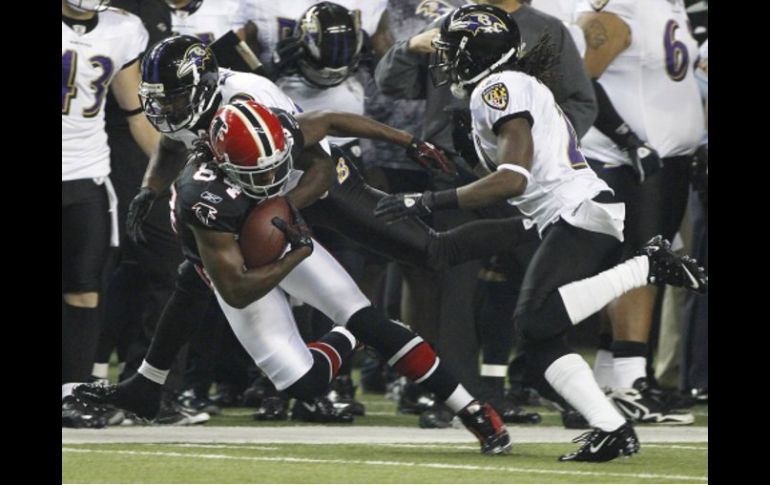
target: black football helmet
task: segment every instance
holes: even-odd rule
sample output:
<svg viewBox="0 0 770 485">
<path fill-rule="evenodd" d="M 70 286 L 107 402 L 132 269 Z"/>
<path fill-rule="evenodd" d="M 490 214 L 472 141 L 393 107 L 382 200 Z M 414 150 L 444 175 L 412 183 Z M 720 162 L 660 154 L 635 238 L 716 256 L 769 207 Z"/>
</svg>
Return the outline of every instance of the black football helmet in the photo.
<svg viewBox="0 0 770 485">
<path fill-rule="evenodd" d="M 445 18 L 441 25 L 439 36 L 431 42 L 437 51 L 437 62 L 429 67 L 433 82 L 436 87 L 452 82 L 452 93 L 458 97 L 467 97 L 467 89 L 471 88 L 489 74 L 507 65 L 515 63 L 518 59 L 521 41 L 519 29 L 515 21 L 503 10 L 495 6 L 469 4 L 456 9 Z"/>
<path fill-rule="evenodd" d="M 89 11 L 98 12 L 106 10 L 110 3 L 110 0 L 65 0 L 67 5 L 75 10 L 82 12 L 87 12 Z"/>
<path fill-rule="evenodd" d="M 193 13 L 199 9 L 203 2 L 203 0 L 190 0 L 188 4 L 181 6 L 177 6 L 183 3 L 183 1 L 177 0 L 165 0 L 165 3 L 169 6 L 172 11 L 177 12 L 184 12 L 188 14 L 188 15 Z"/>
<path fill-rule="evenodd" d="M 297 22 L 293 35 L 301 44 L 302 54 L 297 61 L 297 68 L 302 77 L 313 86 L 324 88 L 338 85 L 357 69 L 360 60 L 363 40 L 359 17 L 343 6 L 330 2 L 320 2 L 307 9 Z"/>
<path fill-rule="evenodd" d="M 143 109 L 149 121 L 162 133 L 171 133 L 194 126 L 201 115 L 211 108 L 219 90 L 218 81 L 219 76 L 217 60 L 211 50 L 194 37 L 185 35 L 180 35 L 167 38 L 153 45 L 144 57 L 141 66 L 141 81 L 139 91 Z"/>
</svg>

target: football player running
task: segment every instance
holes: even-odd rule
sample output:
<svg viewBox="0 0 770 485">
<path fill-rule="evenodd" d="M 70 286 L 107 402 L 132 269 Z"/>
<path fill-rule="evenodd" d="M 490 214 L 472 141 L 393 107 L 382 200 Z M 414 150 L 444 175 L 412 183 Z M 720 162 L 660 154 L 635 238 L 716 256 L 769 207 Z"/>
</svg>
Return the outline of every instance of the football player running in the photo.
<svg viewBox="0 0 770 485">
<path fill-rule="evenodd" d="M 639 442 L 633 428 L 609 402 L 597 384 L 587 363 L 565 343 L 564 333 L 626 291 L 649 284 L 671 284 L 705 292 L 708 279 L 692 258 L 680 258 L 670 251 L 669 243 L 658 236 L 647 243 L 636 256 L 619 265 L 625 206 L 615 201 L 612 190 L 588 166 L 580 151 L 575 132 L 546 87 L 533 75 L 542 75 L 543 45 L 533 48 L 527 56 L 520 57 L 520 37 L 517 24 L 499 7 L 467 4 L 446 17 L 434 42 L 439 60 L 432 68 L 438 84 L 450 82 L 454 95 L 470 97 L 474 146 L 483 165 L 492 173 L 471 184 L 445 191 L 385 196 L 375 212 L 388 222 L 423 215 L 435 210 L 454 208 L 474 209 L 507 199 L 534 221 L 543 240 L 525 274 L 514 316 L 518 331 L 522 334 L 528 355 L 526 377 L 545 398 L 555 391 L 585 417 L 593 429 L 576 439 L 584 444 L 576 451 L 559 458 L 564 461 L 605 461 L 639 452 Z"/>
</svg>

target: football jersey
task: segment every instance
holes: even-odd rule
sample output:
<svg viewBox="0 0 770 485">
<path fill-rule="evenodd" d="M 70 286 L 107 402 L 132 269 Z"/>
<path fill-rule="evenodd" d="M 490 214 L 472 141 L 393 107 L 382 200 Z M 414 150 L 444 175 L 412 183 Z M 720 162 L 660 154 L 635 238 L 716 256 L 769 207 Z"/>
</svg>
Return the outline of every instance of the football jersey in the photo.
<svg viewBox="0 0 770 485">
<path fill-rule="evenodd" d="M 191 14 L 181 10 L 171 12 L 172 29 L 175 33 L 198 37 L 205 44 L 209 44 L 230 30 L 238 31 L 248 21 L 246 0 L 205 0 L 197 11 Z"/>
<path fill-rule="evenodd" d="M 514 205 L 525 215 L 536 223 L 541 234 L 546 227 L 564 214 L 573 210 L 602 191 L 610 191 L 609 187 L 588 166 L 579 148 L 577 137 L 568 119 L 562 112 L 549 89 L 535 78 L 521 72 L 505 71 L 491 74 L 476 86 L 471 95 L 470 102 L 474 145 L 480 161 L 490 172 L 504 168 L 517 160 L 497 160 L 497 133 L 502 123 L 515 118 L 524 118 L 530 122 L 534 149 L 530 170 L 531 175 L 524 193 L 508 201 Z"/>
<path fill-rule="evenodd" d="M 229 180 L 225 174 L 220 170 L 214 160 L 205 162 L 187 164 L 172 187 L 172 193 L 170 201 L 172 227 L 181 241 L 184 256 L 195 264 L 203 265 L 192 231 L 187 224 L 207 230 L 238 234 L 250 210 L 257 205 L 258 201 L 244 194 L 239 186 Z M 277 111 L 278 118 L 293 140 L 292 156 L 295 160 L 302 152 L 304 143 L 302 133 L 296 120 L 289 113 Z M 290 189 L 288 182 L 279 194 L 284 196 Z"/>
<path fill-rule="evenodd" d="M 278 88 L 273 82 L 266 78 L 255 74 L 229 70 L 224 68 L 219 68 L 219 86 L 221 97 L 221 101 L 217 109 L 237 99 L 251 99 L 269 108 L 278 108 L 291 114 L 296 114 L 299 110 L 295 103 Z M 195 140 L 200 136 L 205 136 L 209 124 L 200 122 L 189 129 L 184 129 L 174 133 L 166 134 L 171 139 L 185 143 L 188 149 L 192 147 Z"/>
<path fill-rule="evenodd" d="M 704 131 L 704 114 L 692 65 L 698 54 L 698 47 L 688 28 L 688 20 L 682 0 L 580 0 L 577 13 L 598 11 L 615 14 L 627 24 L 631 31 L 631 44 L 614 59 L 599 79 L 619 114 L 640 137 L 648 142 L 663 157 L 691 154 L 697 147 Z M 583 151 L 587 157 L 614 164 L 631 164 L 629 158 L 611 140 L 596 129 L 592 128 L 582 140 Z"/>
<path fill-rule="evenodd" d="M 105 176 L 110 173 L 109 151 L 103 111 L 105 96 L 112 80 L 125 67 L 133 63 L 145 49 L 149 36 L 139 17 L 119 9 L 109 8 L 99 13 L 96 26 L 88 32 L 76 25 L 74 29 L 62 21 L 62 181 Z"/>
<path fill-rule="evenodd" d="M 303 111 L 312 111 L 326 109 L 331 109 L 363 115 L 364 111 L 364 86 L 355 75 L 351 75 L 339 85 L 324 89 L 309 85 L 299 74 L 280 78 L 277 83 L 283 91 L 300 105 Z M 262 50 L 259 56 L 263 63 L 268 64 L 277 44 L 281 40 L 291 36 L 298 19 L 308 8 L 318 2 L 314 0 L 297 0 L 287 1 L 265 0 L 249 0 L 254 15 L 251 20 L 257 25 L 259 39 Z M 387 0 L 337 0 L 336 3 L 345 7 L 358 16 L 362 30 L 371 35 L 375 33 L 381 17 L 387 6 Z M 329 137 L 330 142 L 340 145 L 353 141 L 354 138 Z"/>
</svg>

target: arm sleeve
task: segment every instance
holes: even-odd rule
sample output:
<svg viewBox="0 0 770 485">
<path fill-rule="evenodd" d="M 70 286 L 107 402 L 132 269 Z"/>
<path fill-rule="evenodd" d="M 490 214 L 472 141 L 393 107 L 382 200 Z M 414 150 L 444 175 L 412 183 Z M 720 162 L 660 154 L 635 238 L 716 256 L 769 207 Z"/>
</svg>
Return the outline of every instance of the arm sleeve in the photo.
<svg viewBox="0 0 770 485">
<path fill-rule="evenodd" d="M 427 67 L 428 63 L 428 56 L 409 52 L 407 48 L 408 40 L 397 41 L 380 60 L 376 66 L 374 77 L 376 84 L 383 94 L 402 99 L 424 99 L 426 94 L 425 86 L 428 79 Z"/>
<path fill-rule="evenodd" d="M 592 125 L 598 114 L 597 101 L 590 81 L 581 58 L 570 33 L 565 25 L 559 21 L 558 45 L 560 61 L 559 65 L 561 70 L 560 83 L 560 95 L 557 101 L 576 131 L 578 138 L 582 138 Z"/>
</svg>

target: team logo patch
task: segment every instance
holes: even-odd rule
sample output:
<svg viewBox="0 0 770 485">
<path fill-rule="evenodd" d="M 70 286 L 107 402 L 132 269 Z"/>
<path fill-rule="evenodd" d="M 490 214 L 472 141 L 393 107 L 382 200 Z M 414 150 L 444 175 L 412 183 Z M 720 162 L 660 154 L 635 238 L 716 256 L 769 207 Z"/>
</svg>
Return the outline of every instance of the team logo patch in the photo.
<svg viewBox="0 0 770 485">
<path fill-rule="evenodd" d="M 218 212 L 217 209 L 201 202 L 197 202 L 192 208 L 195 215 L 205 226 L 210 226 L 213 221 L 216 220 L 216 216 Z"/>
<path fill-rule="evenodd" d="M 507 87 L 502 83 L 498 82 L 486 88 L 482 93 L 482 97 L 485 103 L 494 109 L 503 110 L 508 106 L 509 97 Z"/>
<path fill-rule="evenodd" d="M 338 184 L 342 184 L 349 176 L 349 169 L 343 157 L 339 157 L 336 167 L 337 174 Z"/>
<path fill-rule="evenodd" d="M 424 0 L 416 6 L 415 14 L 417 15 L 432 19 L 440 17 L 454 9 L 452 5 L 440 0 Z"/>
<path fill-rule="evenodd" d="M 475 37 L 479 32 L 486 33 L 499 33 L 508 30 L 504 22 L 498 17 L 492 14 L 486 13 L 471 13 L 451 23 L 448 30 L 451 31 L 467 31 Z"/>
<path fill-rule="evenodd" d="M 609 0 L 589 0 L 589 2 L 595 11 L 599 11 L 603 9 L 609 2 Z"/>
</svg>

